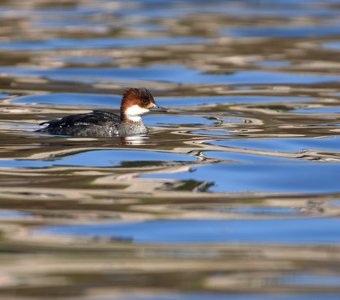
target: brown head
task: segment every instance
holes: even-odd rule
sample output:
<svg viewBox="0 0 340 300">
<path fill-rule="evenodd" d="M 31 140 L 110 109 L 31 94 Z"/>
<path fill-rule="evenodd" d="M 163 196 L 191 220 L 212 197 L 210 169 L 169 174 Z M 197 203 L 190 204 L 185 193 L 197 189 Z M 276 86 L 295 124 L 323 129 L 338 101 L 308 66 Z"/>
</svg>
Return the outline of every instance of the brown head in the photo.
<svg viewBox="0 0 340 300">
<path fill-rule="evenodd" d="M 143 88 L 128 88 L 123 95 L 120 111 L 121 113 L 121 121 L 131 121 L 138 122 L 142 120 L 140 116 L 150 111 L 150 110 L 155 111 L 166 111 L 157 105 L 151 93 L 147 89 Z"/>
</svg>

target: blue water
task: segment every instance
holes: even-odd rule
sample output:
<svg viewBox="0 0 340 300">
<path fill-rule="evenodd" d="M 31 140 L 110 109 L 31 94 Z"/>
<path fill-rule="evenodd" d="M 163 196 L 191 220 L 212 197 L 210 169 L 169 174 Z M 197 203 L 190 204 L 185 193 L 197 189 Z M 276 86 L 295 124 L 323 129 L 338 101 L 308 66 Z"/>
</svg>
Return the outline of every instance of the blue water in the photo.
<svg viewBox="0 0 340 300">
<path fill-rule="evenodd" d="M 327 48 L 334 49 L 335 51 L 339 51 L 340 49 L 340 41 L 335 41 L 331 42 L 326 42 L 322 44 L 323 46 Z"/>
<path fill-rule="evenodd" d="M 75 225 L 53 226 L 38 230 L 40 233 L 89 237 L 89 236 L 124 239 L 129 240 L 135 243 L 174 243 L 178 244 L 195 243 L 235 243 L 276 244 L 293 244 L 297 245 L 310 244 L 340 244 L 340 219 L 334 218 L 293 218 L 291 219 L 238 220 L 201 220 L 197 221 L 181 220 L 172 221 L 164 220 L 119 224 L 115 223 L 111 224 Z"/>
<path fill-rule="evenodd" d="M 272 67 L 277 68 L 286 67 L 290 66 L 291 63 L 287 61 L 260 61 L 256 63 L 256 65 L 264 67 Z"/>
<path fill-rule="evenodd" d="M 172 65 L 171 67 L 162 65 L 153 65 L 142 68 L 73 68 L 51 69 L 44 70 L 28 68 L 4 67 L 0 67 L 0 72 L 6 73 L 16 76 L 42 76 L 52 80 L 91 83 L 99 82 L 103 80 L 110 82 L 114 82 L 118 80 L 131 81 L 131 80 L 179 83 L 192 84 L 252 84 L 310 84 L 340 81 L 340 75 L 325 75 L 321 76 L 312 74 L 284 73 L 264 71 L 255 71 L 249 70 L 217 75 L 210 74 L 181 65 Z"/>
<path fill-rule="evenodd" d="M 286 216 L 295 215 L 299 214 L 299 210 L 295 208 L 283 207 L 217 207 L 216 210 L 222 212 L 231 212 L 239 214 L 263 215 L 281 216 L 279 215 Z"/>
<path fill-rule="evenodd" d="M 294 110 L 294 113 L 300 113 L 305 114 L 303 113 L 314 114 L 336 114 L 340 113 L 340 108 L 338 107 L 324 107 L 322 108 L 316 108 L 298 109 Z"/>
<path fill-rule="evenodd" d="M 62 105 L 85 106 L 96 106 L 107 107 L 111 106 L 117 109 L 120 107 L 121 96 L 115 95 L 88 94 L 70 93 L 48 93 L 50 94 L 32 95 L 24 96 L 16 98 L 13 103 L 38 104 L 47 104 Z"/>
<path fill-rule="evenodd" d="M 332 37 L 340 35 L 340 28 L 338 23 L 333 25 L 325 26 L 319 26 L 297 27 L 269 27 L 249 28 L 223 29 L 222 34 L 229 36 L 255 37 L 288 38 L 308 38 L 313 37 L 328 36 Z"/>
<path fill-rule="evenodd" d="M 1 260 L 5 265 L 5 273 L 0 275 L 0 297 L 80 299 L 184 300 L 294 300 L 339 299 L 340 283 L 338 249 L 340 245 L 340 186 L 339 89 L 338 54 L 340 46 L 339 0 L 216 0 L 60 1 L 43 0 L 24 3 L 5 1 L 0 4 L 0 98 L 0 180 Z M 142 116 L 151 133 L 140 139 L 66 137 L 34 132 L 40 122 L 91 109 L 109 109 L 118 112 L 123 90 L 129 86 L 142 86 L 150 89 L 160 105 L 169 108 L 167 113 L 154 113 Z M 226 286 L 214 286 L 214 279 L 220 277 L 227 282 Z M 22 254 L 28 263 L 23 273 Z M 72 236 L 72 242 L 59 238 Z"/>
<path fill-rule="evenodd" d="M 333 201 L 332 202 L 331 200 L 330 205 L 339 206 L 340 206 L 340 200 L 335 200 Z"/>
<path fill-rule="evenodd" d="M 237 152 L 235 149 L 235 152 L 230 151 L 205 151 L 204 154 L 206 157 L 219 159 L 220 160 L 232 161 L 240 163 L 266 163 L 270 164 L 275 163 L 303 163 L 303 161 L 299 161 L 293 158 L 288 158 L 271 156 L 267 155 L 243 153 Z"/>
<path fill-rule="evenodd" d="M 177 125 L 189 126 L 206 125 L 210 125 L 214 124 L 215 120 L 207 119 L 209 118 L 200 117 L 196 117 L 188 115 L 174 116 L 170 116 L 164 115 L 166 116 L 146 116 L 144 119 L 146 124 L 147 124 L 151 126 L 171 126 L 173 127 Z"/>
<path fill-rule="evenodd" d="M 207 130 L 202 130 L 204 131 L 191 131 L 192 134 L 204 135 L 211 136 L 229 136 L 233 135 L 232 133 L 226 130 L 222 131 L 222 130 L 211 131 Z"/>
<path fill-rule="evenodd" d="M 236 148 L 258 150 L 281 152 L 287 152 L 296 153 L 302 150 L 311 150 L 340 151 L 340 137 L 336 136 L 330 136 L 332 137 L 305 138 L 307 137 L 287 138 L 265 139 L 250 139 L 228 140 L 220 140 L 209 142 L 209 144 L 221 146 L 229 148 Z"/>
<path fill-rule="evenodd" d="M 23 212 L 12 210 L 7 210 L 1 209 L 0 212 L 0 220 L 5 219 L 5 220 L 10 219 L 23 219 L 30 218 L 31 216 L 30 214 Z"/>
<path fill-rule="evenodd" d="M 321 275 L 299 274 L 292 274 L 294 275 L 287 276 L 279 279 L 280 284 L 286 285 L 305 286 L 315 287 L 316 286 L 323 286 L 336 287 L 340 286 L 340 277 L 338 276 Z"/>
<path fill-rule="evenodd" d="M 190 156 L 173 153 L 150 151 L 126 150 L 95 150 L 91 151 L 87 151 L 62 157 L 54 157 L 50 159 L 42 160 L 19 159 L 13 160 L 0 160 L 0 167 L 23 168 L 47 168 L 57 166 L 68 166 L 91 167 L 116 167 L 121 166 L 128 167 L 125 163 L 133 163 L 133 166 L 138 167 L 143 162 L 149 165 L 157 165 L 167 161 L 176 162 L 193 162 L 196 160 L 194 157 Z"/>
<path fill-rule="evenodd" d="M 238 193 L 266 192 L 273 193 L 303 193 L 307 194 L 320 193 L 335 193 L 339 192 L 339 185 L 338 174 L 340 174 L 340 164 L 336 163 L 300 162 L 302 163 L 270 163 L 255 162 L 248 164 L 222 163 L 214 165 L 205 165 L 193 168 L 189 171 L 174 173 L 161 173 L 144 175 L 140 178 L 161 178 L 181 180 L 193 180 L 197 182 L 210 182 L 214 184 L 209 190 L 213 192 Z"/>
<path fill-rule="evenodd" d="M 84 39 L 59 39 L 36 41 L 22 41 L 0 42 L 0 51 L 8 50 L 25 51 L 37 51 L 61 49 L 84 49 L 109 48 L 116 47 L 120 48 L 135 47 L 158 46 L 158 45 L 185 44 L 199 43 L 200 44 L 205 42 L 204 38 L 186 37 L 167 37 L 163 38 L 119 39 L 106 38 Z"/>
</svg>

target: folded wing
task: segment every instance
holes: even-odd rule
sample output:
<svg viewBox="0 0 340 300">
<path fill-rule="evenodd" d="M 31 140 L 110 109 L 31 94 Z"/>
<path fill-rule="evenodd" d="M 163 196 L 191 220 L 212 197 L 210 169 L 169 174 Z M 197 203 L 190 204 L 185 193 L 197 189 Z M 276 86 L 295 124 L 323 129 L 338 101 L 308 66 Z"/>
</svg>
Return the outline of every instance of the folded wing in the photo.
<svg viewBox="0 0 340 300">
<path fill-rule="evenodd" d="M 55 134 L 84 136 L 94 135 L 97 136 L 112 136 L 117 134 L 119 128 L 120 117 L 113 113 L 99 110 L 95 110 L 90 113 L 70 115 L 58 120 L 53 120 L 46 122 L 41 123 L 40 126 L 47 125 L 47 126 L 37 131 L 44 132 Z"/>
</svg>

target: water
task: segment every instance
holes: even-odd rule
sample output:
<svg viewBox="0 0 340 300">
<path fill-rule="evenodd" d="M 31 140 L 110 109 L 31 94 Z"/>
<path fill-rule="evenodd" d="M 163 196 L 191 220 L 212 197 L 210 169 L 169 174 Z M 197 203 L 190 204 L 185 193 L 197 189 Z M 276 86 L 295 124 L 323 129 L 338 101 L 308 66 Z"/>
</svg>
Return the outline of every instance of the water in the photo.
<svg viewBox="0 0 340 300">
<path fill-rule="evenodd" d="M 49 227 L 41 231 L 42 233 L 65 234 L 84 236 L 109 237 L 125 240 L 130 240 L 135 243 L 159 243 L 163 244 L 174 243 L 178 244 L 187 243 L 239 243 L 280 244 L 319 244 L 340 243 L 340 231 L 339 226 L 340 220 L 328 218 L 322 219 L 318 218 L 306 219 L 308 218 L 294 219 L 286 218 L 288 219 L 260 220 L 239 220 L 225 221 L 219 220 L 213 221 L 209 220 L 191 221 L 152 221 L 141 223 L 117 224 L 87 225 L 76 225 Z"/>
<path fill-rule="evenodd" d="M 0 291 L 0 299 L 82 299 L 86 300 L 131 299 L 178 300 L 233 299 L 246 300 L 269 299 L 279 300 L 340 299 L 340 233 L 339 228 L 340 202 L 340 133 L 339 16 L 339 0 L 287 1 L 165 1 L 153 0 L 131 1 L 31 1 L 0 1 Z M 168 108 L 168 113 L 154 113 L 143 117 L 151 132 L 148 136 L 127 138 L 84 138 L 49 135 L 35 132 L 44 121 L 94 109 L 118 110 L 122 92 L 129 86 L 142 86 L 150 89 L 159 104 Z"/>
</svg>

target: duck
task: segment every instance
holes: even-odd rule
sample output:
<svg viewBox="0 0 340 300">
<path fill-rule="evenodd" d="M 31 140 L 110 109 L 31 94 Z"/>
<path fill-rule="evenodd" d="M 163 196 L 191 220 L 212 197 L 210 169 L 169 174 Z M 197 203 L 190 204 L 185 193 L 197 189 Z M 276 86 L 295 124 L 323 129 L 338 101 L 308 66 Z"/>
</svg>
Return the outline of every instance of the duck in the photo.
<svg viewBox="0 0 340 300">
<path fill-rule="evenodd" d="M 148 129 L 144 124 L 141 116 L 151 111 L 166 112 L 166 109 L 156 104 L 154 98 L 149 90 L 145 88 L 128 88 L 125 92 L 122 97 L 120 109 L 120 114 L 116 114 L 108 111 L 100 110 L 93 110 L 92 112 L 81 114 L 75 114 L 69 115 L 57 120 L 46 121 L 39 125 L 43 127 L 37 131 L 40 132 L 56 135 L 60 135 L 84 137 L 125 137 L 143 135 L 148 134 Z"/>
</svg>

